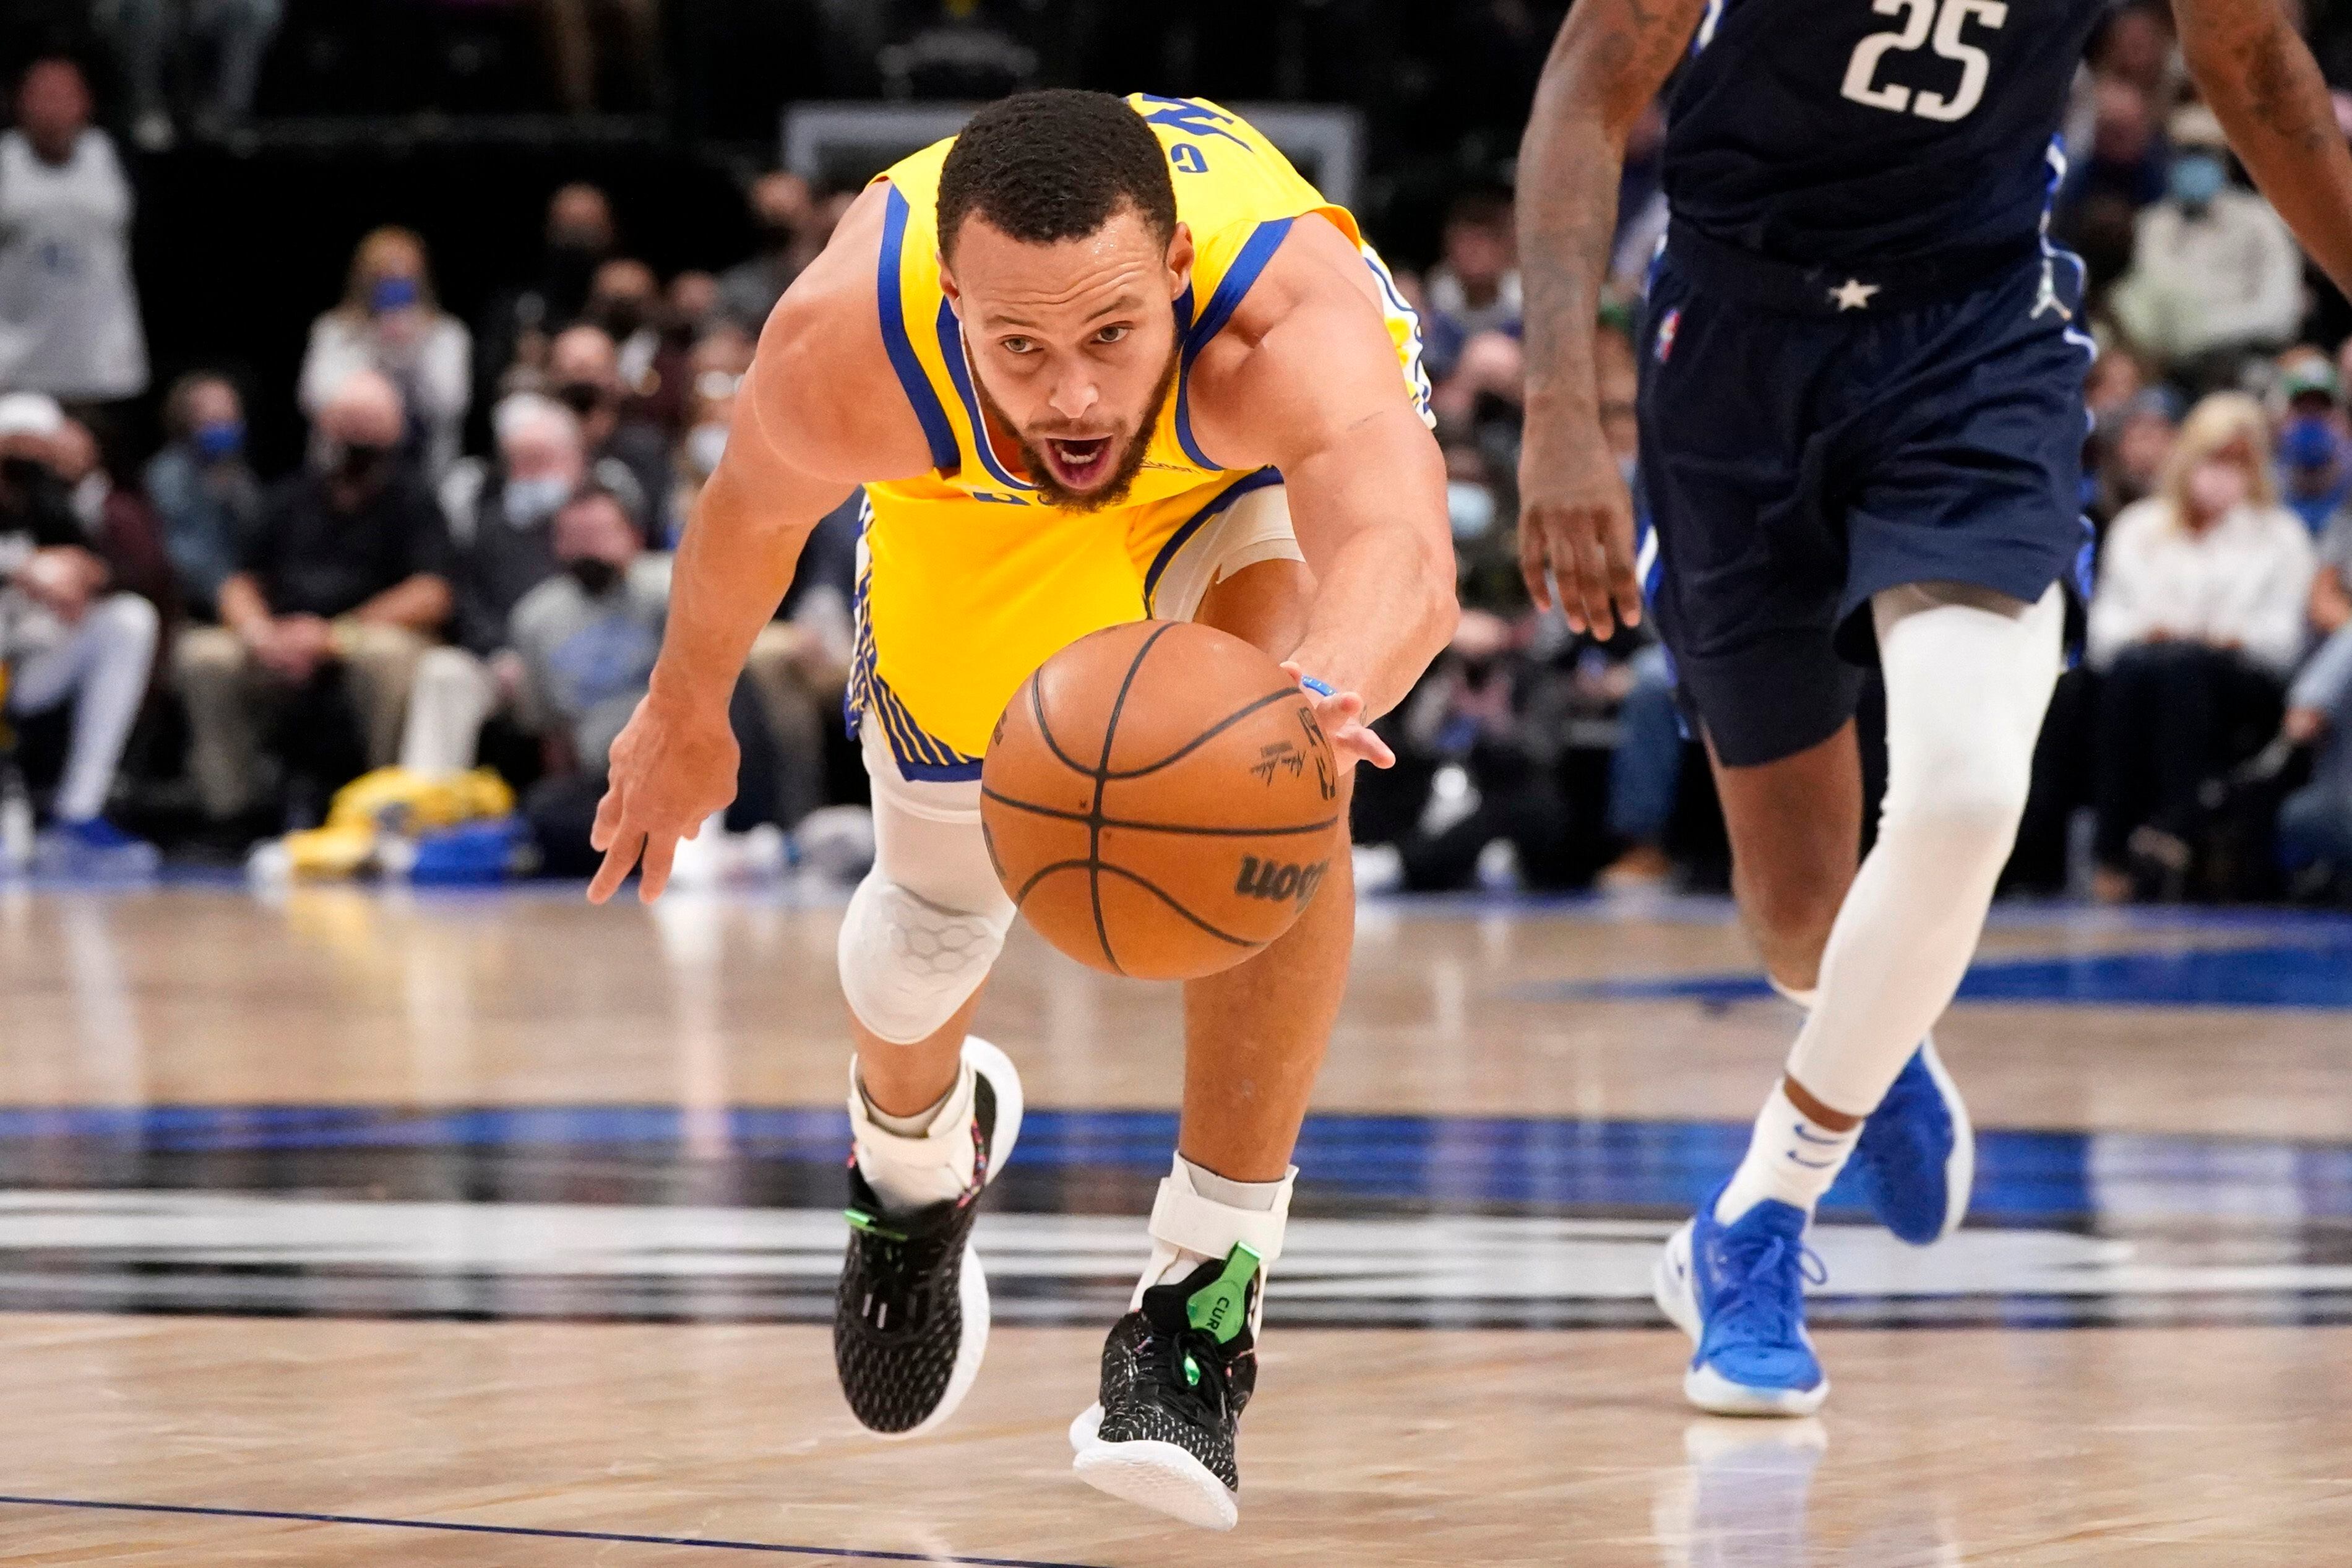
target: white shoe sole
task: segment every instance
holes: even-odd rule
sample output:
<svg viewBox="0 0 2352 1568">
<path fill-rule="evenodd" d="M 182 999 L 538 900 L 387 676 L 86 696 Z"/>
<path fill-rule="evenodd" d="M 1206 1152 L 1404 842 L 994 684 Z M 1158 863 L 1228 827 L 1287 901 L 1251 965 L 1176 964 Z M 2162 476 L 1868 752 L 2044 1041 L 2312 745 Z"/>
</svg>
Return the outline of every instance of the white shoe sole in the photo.
<svg viewBox="0 0 2352 1568">
<path fill-rule="evenodd" d="M 1103 1442 L 1097 1435 L 1104 1415 L 1098 1404 L 1090 1406 L 1073 1422 L 1068 1434 L 1075 1455 L 1073 1468 L 1078 1479 L 1101 1492 L 1208 1531 L 1229 1531 L 1238 1523 L 1236 1495 L 1196 1458 L 1177 1445 L 1156 1441 Z"/>
<path fill-rule="evenodd" d="M 938 1429 L 956 1413 L 976 1380 L 985 1354 L 992 1321 L 991 1298 L 983 1266 L 971 1243 L 966 1242 L 959 1279 L 959 1303 L 963 1332 L 948 1386 L 938 1406 L 921 1422 L 903 1432 L 874 1434 L 886 1441 L 899 1442 L 919 1437 Z M 996 1100 L 996 1118 L 992 1131 L 987 1183 L 992 1184 L 1003 1168 L 1018 1138 L 1024 1110 L 1024 1096 L 1017 1071 L 998 1047 L 974 1037 L 968 1037 L 962 1053 L 980 1076 L 988 1079 Z"/>
<path fill-rule="evenodd" d="M 1971 1197 L 1975 1158 L 1975 1149 L 1972 1121 L 1956 1084 L 1940 1059 L 1931 1037 L 1922 1043 L 1923 1061 L 1945 1102 L 1953 1123 L 1954 1146 L 1945 1163 L 1948 1190 L 1947 1216 L 1936 1240 L 1940 1241 L 1958 1230 L 1966 1217 Z"/>
<path fill-rule="evenodd" d="M 1685 1397 L 1697 1409 L 1719 1415 L 1798 1417 L 1812 1415 L 1823 1405 L 1831 1384 L 1826 1375 L 1811 1390 L 1763 1390 L 1736 1384 L 1701 1363 L 1687 1367 L 1684 1379 Z M 1697 1346 L 1703 1337 L 1704 1321 L 1696 1301 L 1691 1247 L 1696 1221 L 1687 1221 L 1670 1237 L 1654 1268 L 1654 1299 L 1670 1321 Z"/>
</svg>

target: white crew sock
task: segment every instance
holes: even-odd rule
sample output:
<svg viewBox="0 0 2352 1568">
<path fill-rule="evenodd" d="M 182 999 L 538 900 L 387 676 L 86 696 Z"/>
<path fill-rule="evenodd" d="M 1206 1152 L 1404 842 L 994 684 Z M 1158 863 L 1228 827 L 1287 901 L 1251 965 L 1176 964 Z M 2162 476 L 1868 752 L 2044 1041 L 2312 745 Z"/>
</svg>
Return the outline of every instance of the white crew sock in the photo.
<svg viewBox="0 0 2352 1568">
<path fill-rule="evenodd" d="M 1822 959 L 1818 990 L 1787 1064 L 1787 1076 L 1832 1111 L 1866 1118 L 1953 997 L 1972 955 L 2026 800 L 2035 741 L 2059 670 L 2063 623 L 2063 595 L 2054 586 L 2032 607 L 1985 592 L 1943 584 L 1889 589 L 1873 601 L 1887 699 L 1888 782 L 1878 838 L 1842 905 Z M 1777 1085 L 1748 1155 L 1717 1208 L 1727 1222 L 1766 1195 L 1809 1206 L 1829 1185 L 1837 1165 L 1820 1166 L 1838 1135 L 1800 1119 Z M 1822 1151 L 1792 1162 L 1790 1150 Z"/>
<path fill-rule="evenodd" d="M 868 1100 L 853 1061 L 850 1109 L 858 1170 L 889 1211 L 904 1213 L 961 1196 L 972 1184 L 978 1151 L 971 1129 L 977 1074 L 967 1060 L 961 1067 L 953 1087 L 940 1101 L 912 1117 L 893 1117 L 876 1109 Z"/>
<path fill-rule="evenodd" d="M 1812 1010 L 1820 996 L 1818 989 L 1799 989 L 1786 984 L 1776 977 L 1767 974 L 1768 981 L 1773 991 L 1786 1000 L 1807 1011 Z"/>
<path fill-rule="evenodd" d="M 1177 1155 L 1170 1176 L 1162 1181 L 1150 1220 L 1153 1253 L 1132 1294 L 1129 1310 L 1139 1310 L 1145 1291 L 1160 1284 L 1180 1280 L 1211 1260 L 1223 1262 L 1236 1245 L 1248 1245 L 1268 1270 L 1280 1254 L 1297 1170 L 1293 1167 L 1280 1182 L 1240 1184 L 1217 1175 Z M 1262 1283 L 1256 1306 L 1262 1314 L 1264 1291 Z"/>
<path fill-rule="evenodd" d="M 1810 1215 L 1852 1152 L 1861 1131 L 1858 1125 L 1841 1133 L 1805 1117 L 1788 1098 L 1785 1084 L 1776 1084 L 1757 1122 L 1747 1154 L 1716 1203 L 1715 1217 L 1719 1223 L 1731 1224 L 1761 1200 L 1773 1199 L 1790 1205 Z"/>
</svg>

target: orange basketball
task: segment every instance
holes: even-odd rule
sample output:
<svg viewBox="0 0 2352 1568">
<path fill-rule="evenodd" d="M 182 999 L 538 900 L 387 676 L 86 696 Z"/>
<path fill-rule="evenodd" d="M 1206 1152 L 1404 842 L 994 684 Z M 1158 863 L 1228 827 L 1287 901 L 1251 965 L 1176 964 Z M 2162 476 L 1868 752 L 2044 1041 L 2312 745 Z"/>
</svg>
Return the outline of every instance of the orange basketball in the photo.
<svg viewBox="0 0 2352 1568">
<path fill-rule="evenodd" d="M 1099 970 L 1147 979 L 1192 979 L 1229 968 L 1279 937 L 1299 916 L 1345 844 L 1335 759 L 1307 697 L 1269 656 L 1233 636 L 1193 623 L 1143 620 L 1090 634 L 1047 660 L 1017 692 L 997 725 L 984 763 L 982 820 L 998 877 L 1033 926 L 1062 952 Z"/>
</svg>

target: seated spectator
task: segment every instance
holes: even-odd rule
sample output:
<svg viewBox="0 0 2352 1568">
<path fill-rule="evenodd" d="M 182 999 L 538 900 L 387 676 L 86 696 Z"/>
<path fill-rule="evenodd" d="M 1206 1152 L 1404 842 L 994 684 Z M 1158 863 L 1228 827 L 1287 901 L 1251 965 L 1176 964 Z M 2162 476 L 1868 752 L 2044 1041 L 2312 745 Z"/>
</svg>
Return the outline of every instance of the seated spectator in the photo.
<svg viewBox="0 0 2352 1568">
<path fill-rule="evenodd" d="M 332 393 L 320 410 L 312 462 L 268 492 L 257 528 L 219 595 L 222 626 L 192 629 L 181 638 L 174 663 L 192 725 L 192 764 L 205 812 L 217 824 L 228 824 L 261 801 L 264 722 L 323 694 L 322 683 L 337 673 L 358 716 L 366 765 L 383 766 L 395 761 L 415 664 L 451 615 L 445 524 L 419 475 L 400 458 L 404 416 L 397 389 L 374 371 L 361 371 Z"/>
<path fill-rule="evenodd" d="M 2058 197 L 2058 206 L 2068 215 L 2088 202 L 2109 201 L 2135 212 L 2161 200 L 2168 189 L 2169 153 L 2163 133 L 2162 112 L 2141 87 L 2117 77 L 2104 74 L 2095 79 L 2094 132 L 2087 156 L 2074 161 Z"/>
<path fill-rule="evenodd" d="M 0 226 L 0 388 L 40 392 L 67 402 L 109 402 L 138 396 L 149 384 L 147 349 L 131 274 L 130 251 L 133 195 L 109 136 L 90 124 L 91 96 L 78 65 L 52 56 L 29 66 L 16 96 L 16 128 L 0 135 L 0 199 L 6 206 Z"/>
<path fill-rule="evenodd" d="M 2321 544 L 2321 561 L 2314 584 L 2309 616 L 2315 629 L 2326 639 L 2296 679 L 2289 693 L 2282 731 L 2292 743 L 2316 749 L 2311 780 L 2284 802 L 2277 825 L 2282 859 L 2297 891 L 2320 891 L 2331 885 L 2339 897 L 2352 898 L 2352 509 L 2338 513 Z"/>
<path fill-rule="evenodd" d="M 300 379 L 299 398 L 304 410 L 315 419 L 327 400 L 359 370 L 374 370 L 389 379 L 401 394 L 410 424 L 406 443 L 429 479 L 437 479 L 457 457 L 471 397 L 471 337 L 465 326 L 436 305 L 424 242 L 410 230 L 387 226 L 366 235 L 353 254 L 342 302 L 315 321 Z"/>
<path fill-rule="evenodd" d="M 511 616 L 526 595 L 559 572 L 552 541 L 554 514 L 588 479 L 579 422 L 568 408 L 537 394 L 517 394 L 500 403 L 494 418 L 499 459 L 486 471 L 469 459 L 462 462 L 443 492 L 451 536 L 450 574 L 455 603 L 451 646 L 428 649 L 418 662 L 401 755 L 402 766 L 429 778 L 458 773 L 475 765 L 482 724 L 495 712 L 514 710 L 523 688 L 523 667 L 507 640 Z"/>
<path fill-rule="evenodd" d="M 2352 435 L 2340 405 L 2337 377 L 2329 358 L 2315 349 L 2302 348 L 2283 356 L 2274 393 L 2281 408 L 2278 439 L 2280 492 L 2283 502 L 2301 517 L 2315 537 L 2323 532 L 2336 511 L 2352 497 Z"/>
<path fill-rule="evenodd" d="M 689 268 L 675 273 L 666 292 L 666 315 L 671 341 L 689 352 L 708 333 L 723 324 L 732 326 L 726 313 L 719 278 L 710 272 Z"/>
<path fill-rule="evenodd" d="M 639 524 L 649 543 L 666 542 L 669 533 L 668 500 L 673 488 L 667 441 L 658 427 L 627 416 L 616 347 L 611 336 L 599 326 L 583 323 L 561 332 L 551 346 L 548 371 L 549 392 L 578 416 L 586 449 L 601 482 L 614 489 Z M 608 473 L 608 463 L 625 470 L 625 482 Z"/>
<path fill-rule="evenodd" d="M 147 465 L 143 485 L 159 518 L 164 547 L 173 564 L 178 594 L 190 613 L 204 621 L 217 622 L 219 590 L 240 561 L 243 542 L 257 525 L 261 503 L 260 488 L 245 457 L 246 432 L 241 400 L 236 387 L 225 376 L 199 372 L 182 378 L 168 395 L 163 412 L 167 443 Z"/>
<path fill-rule="evenodd" d="M 2099 702 L 2096 775 L 2098 893 L 2114 901 L 2161 887 L 2178 890 L 2191 864 L 2202 784 L 2260 745 L 2276 721 L 2285 679 L 2302 654 L 2314 553 L 2308 531 L 2276 499 L 2263 411 L 2249 396 L 2226 393 L 2205 399 L 2185 422 L 2158 494 L 2127 508 L 2108 531 L 2089 619 L 2088 653 L 2104 678 Z"/>
<path fill-rule="evenodd" d="M 762 175 L 751 185 L 748 201 L 758 248 L 753 255 L 721 274 L 719 286 L 722 307 L 737 323 L 756 337 L 780 297 L 822 247 L 808 244 L 816 226 L 817 208 L 807 182 L 797 174 L 777 170 Z"/>
<path fill-rule="evenodd" d="M 642 261 L 622 258 L 605 263 L 598 269 L 586 308 L 588 319 L 604 329 L 615 344 L 619 376 L 625 390 L 624 419 L 644 422 L 667 434 L 675 433 L 684 414 L 687 350 L 673 343 L 668 334 L 665 299 L 656 275 Z"/>
<path fill-rule="evenodd" d="M 109 569 L 112 586 L 148 600 L 168 626 L 179 618 L 180 599 L 155 510 L 140 492 L 118 486 L 104 467 L 98 440 L 88 426 L 68 417 L 51 442 L 51 466 L 67 489 L 86 542 Z"/>
<path fill-rule="evenodd" d="M 58 873 L 144 873 L 158 862 L 153 847 L 123 833 L 102 816 L 148 686 L 160 621 L 152 604 L 115 587 L 110 568 L 90 546 L 58 466 L 68 425 L 57 403 L 42 395 L 20 394 L 0 398 L 0 670 L 5 670 L 6 711 L 16 717 L 42 714 L 71 702 L 70 735 L 65 769 L 52 801 L 53 824 L 36 847 L 40 864 Z"/>
<path fill-rule="evenodd" d="M 2249 352 L 2270 352 L 2293 340 L 2305 310 L 2302 255 L 2287 226 L 2262 196 L 2230 182 L 2230 156 L 2218 121 L 2201 105 L 2182 111 L 2174 121 L 2168 195 L 2139 215 L 2132 270 L 2115 288 L 2110 303 L 2130 337 L 2169 365 L 2206 368 L 2210 384 L 2212 365 Z"/>
<path fill-rule="evenodd" d="M 2098 32 L 2089 54 L 2098 74 L 2129 83 L 2144 93 L 2151 103 L 2162 108 L 2176 102 L 2185 76 L 2169 9 L 2157 0 L 2133 0 L 2116 8 Z"/>
<path fill-rule="evenodd" d="M 133 139 L 147 151 L 167 151 L 177 138 L 171 104 L 165 91 L 167 74 L 178 74 L 189 83 L 188 107 L 197 136 L 212 138 L 249 121 L 263 59 L 283 16 L 284 0 L 193 0 L 184 8 L 164 0 L 98 0 L 93 19 L 115 39 L 130 79 Z"/>
<path fill-rule="evenodd" d="M 1440 383 L 1453 376 L 1467 345 L 1482 333 L 1495 332 L 1516 338 L 1520 329 L 1521 290 L 1515 259 L 1516 248 L 1511 202 L 1500 195 L 1482 193 L 1463 197 L 1454 204 L 1444 228 L 1443 259 L 1424 280 L 1427 306 L 1423 323 L 1426 358 L 1431 375 Z"/>
<path fill-rule="evenodd" d="M 523 287 L 500 291 L 482 315 L 477 345 L 478 400 L 485 409 L 509 392 L 543 389 L 548 350 L 554 335 L 579 320 L 598 267 L 614 252 L 617 235 L 608 197 L 594 184 L 577 183 L 560 187 L 550 199 L 545 229 L 545 246 L 536 277 Z"/>
<path fill-rule="evenodd" d="M 2152 385 L 2099 420 L 2093 437 L 2094 474 L 2091 515 L 2101 525 L 2108 524 L 2127 507 L 2149 495 L 2156 488 L 2174 447 L 2180 415 L 2179 399 L 2166 387 Z"/>
</svg>

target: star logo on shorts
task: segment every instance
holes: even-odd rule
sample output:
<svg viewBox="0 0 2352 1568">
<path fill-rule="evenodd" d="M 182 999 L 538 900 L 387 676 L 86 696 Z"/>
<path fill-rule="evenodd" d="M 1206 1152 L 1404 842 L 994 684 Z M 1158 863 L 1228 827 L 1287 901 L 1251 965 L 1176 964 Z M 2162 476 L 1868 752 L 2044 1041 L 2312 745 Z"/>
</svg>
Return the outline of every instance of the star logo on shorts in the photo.
<svg viewBox="0 0 2352 1568">
<path fill-rule="evenodd" d="M 1857 279 L 1849 279 L 1843 285 L 1829 289 L 1829 297 L 1837 306 L 1840 312 L 1867 309 L 1873 297 L 1880 291 L 1882 286 L 1864 283 Z"/>
</svg>

